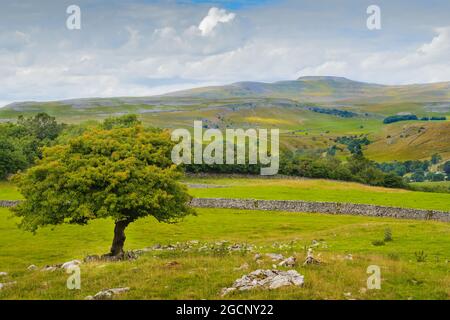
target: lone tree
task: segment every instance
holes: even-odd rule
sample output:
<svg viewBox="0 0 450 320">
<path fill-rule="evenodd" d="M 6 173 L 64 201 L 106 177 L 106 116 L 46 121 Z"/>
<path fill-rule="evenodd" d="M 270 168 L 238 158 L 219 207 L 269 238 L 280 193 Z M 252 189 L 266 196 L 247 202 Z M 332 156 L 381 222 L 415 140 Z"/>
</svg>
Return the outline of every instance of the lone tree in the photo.
<svg viewBox="0 0 450 320">
<path fill-rule="evenodd" d="M 38 160 L 35 166 L 16 177 L 20 189 L 26 200 L 14 208 L 15 215 L 22 217 L 20 228 L 34 232 L 40 227 L 65 223 L 86 224 L 90 220 L 110 217 L 115 221 L 114 236 L 109 255 L 117 257 L 123 256 L 123 250 L 125 239 L 125 229 L 132 222 L 143 217 L 152 216 L 161 222 L 174 223 L 184 216 L 195 213 L 188 205 L 190 198 L 185 187 L 177 181 L 181 173 L 171 160 L 170 155 L 173 144 L 168 132 L 154 129 L 147 129 L 133 123 L 131 127 L 93 129 L 78 137 L 70 139 L 67 144 L 44 148 L 42 159 Z"/>
</svg>

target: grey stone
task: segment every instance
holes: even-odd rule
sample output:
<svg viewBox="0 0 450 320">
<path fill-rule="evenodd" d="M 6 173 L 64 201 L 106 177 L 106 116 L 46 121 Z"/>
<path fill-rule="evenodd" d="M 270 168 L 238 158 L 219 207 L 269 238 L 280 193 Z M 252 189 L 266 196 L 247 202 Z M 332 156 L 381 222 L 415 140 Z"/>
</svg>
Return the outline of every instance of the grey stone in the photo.
<svg viewBox="0 0 450 320">
<path fill-rule="evenodd" d="M 243 199 L 200 198 L 193 198 L 190 205 L 194 207 L 205 208 L 225 208 L 249 210 L 259 210 L 280 211 L 297 212 L 320 213 L 336 214 L 355 215 L 359 215 L 375 217 L 388 217 L 405 219 L 432 220 L 446 222 L 450 222 L 450 212 L 431 210 L 392 207 L 361 204 L 326 202 L 313 202 L 294 200 L 265 200 Z"/>
<path fill-rule="evenodd" d="M 289 267 L 294 267 L 296 264 L 296 258 L 292 256 L 285 259 L 278 264 L 278 266 Z"/>
<path fill-rule="evenodd" d="M 0 290 L 5 289 L 8 287 L 15 285 L 18 282 L 13 281 L 12 282 L 0 283 Z"/>
<path fill-rule="evenodd" d="M 283 271 L 275 270 L 268 270 L 258 269 L 248 274 L 243 276 L 235 281 L 231 287 L 222 289 L 221 295 L 223 296 L 235 290 L 243 291 L 255 289 L 259 288 L 268 289 L 277 289 L 281 287 L 288 286 L 302 286 L 304 282 L 304 277 L 295 270 Z"/>
<path fill-rule="evenodd" d="M 281 254 L 271 253 L 267 253 L 266 256 L 270 258 L 271 259 L 273 260 L 271 261 L 279 261 L 284 259 L 283 255 Z"/>
<path fill-rule="evenodd" d="M 103 290 L 99 292 L 93 296 L 88 296 L 84 299 L 87 300 L 109 300 L 113 299 L 114 296 L 117 295 L 127 292 L 131 289 L 127 287 L 123 287 L 125 288 L 115 288 Z"/>
<path fill-rule="evenodd" d="M 69 261 L 62 264 L 61 268 L 66 269 L 67 269 L 77 266 L 81 264 L 81 261 L 77 260 L 71 260 L 73 261 Z"/>
</svg>

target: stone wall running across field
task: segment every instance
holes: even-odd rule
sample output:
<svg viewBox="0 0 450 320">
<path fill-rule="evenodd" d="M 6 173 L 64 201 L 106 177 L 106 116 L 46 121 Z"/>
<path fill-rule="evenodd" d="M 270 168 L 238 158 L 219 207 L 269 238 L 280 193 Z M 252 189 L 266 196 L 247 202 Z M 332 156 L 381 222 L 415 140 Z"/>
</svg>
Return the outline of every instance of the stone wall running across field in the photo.
<svg viewBox="0 0 450 320">
<path fill-rule="evenodd" d="M 11 200 L 0 200 L 0 207 L 12 207 L 18 204 L 21 201 Z"/>
<path fill-rule="evenodd" d="M 386 217 L 408 219 L 429 220 L 433 220 L 446 222 L 450 222 L 450 212 L 392 207 L 381 206 L 361 204 L 339 203 L 331 202 L 313 202 L 290 200 L 262 200 L 240 199 L 200 198 L 194 198 L 191 202 L 191 206 L 201 208 L 224 208 L 254 210 L 282 211 L 295 212 L 320 213 L 332 214 L 359 215 L 377 217 Z"/>
<path fill-rule="evenodd" d="M 446 222 L 450 222 L 450 212 L 416 209 L 390 207 L 373 205 L 327 202 L 314 202 L 291 200 L 264 200 L 242 199 L 201 198 L 193 198 L 190 204 L 192 207 L 203 208 L 227 208 L 232 209 L 255 210 L 278 211 L 296 212 L 317 213 L 352 215 L 358 215 L 374 217 L 386 217 L 406 219 L 431 220 Z M 0 207 L 13 207 L 21 201 L 16 201 L 0 200 Z"/>
</svg>

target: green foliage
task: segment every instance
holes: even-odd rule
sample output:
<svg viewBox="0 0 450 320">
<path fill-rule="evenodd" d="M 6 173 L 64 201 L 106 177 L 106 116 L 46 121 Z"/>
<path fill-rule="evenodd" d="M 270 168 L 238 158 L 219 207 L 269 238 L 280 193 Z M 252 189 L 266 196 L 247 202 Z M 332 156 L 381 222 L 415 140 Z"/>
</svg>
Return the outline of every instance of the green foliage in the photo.
<svg viewBox="0 0 450 320">
<path fill-rule="evenodd" d="M 330 156 L 324 157 L 313 154 L 299 154 L 287 151 L 280 154 L 280 168 L 279 173 L 284 175 L 305 177 L 312 178 L 320 178 L 345 181 L 353 181 L 375 186 L 383 186 L 391 188 L 406 188 L 407 185 L 402 178 L 392 173 L 385 173 L 376 166 L 376 163 L 365 158 L 360 154 L 353 155 L 345 163 L 335 157 Z M 202 172 L 211 173 L 255 174 L 260 174 L 260 164 L 254 165 L 229 165 L 225 164 L 219 165 L 197 165 L 193 164 L 185 167 L 187 172 L 196 173 Z"/>
<path fill-rule="evenodd" d="M 384 242 L 388 242 L 393 241 L 392 232 L 393 231 L 389 228 L 387 228 L 385 229 L 384 238 Z"/>
<path fill-rule="evenodd" d="M 141 124 L 136 115 L 132 114 L 128 115 L 126 115 L 119 117 L 111 117 L 107 119 L 105 119 L 102 125 L 103 129 L 109 130 L 115 128 L 129 128 Z"/>
<path fill-rule="evenodd" d="M 39 113 L 32 117 L 25 118 L 22 115 L 18 117 L 17 125 L 25 128 L 29 134 L 35 137 L 40 141 L 53 140 L 58 136 L 64 126 L 64 125 L 57 123 L 55 118 L 50 116 L 45 113 Z"/>
<path fill-rule="evenodd" d="M 443 165 L 443 169 L 444 171 L 447 175 L 448 176 L 450 177 L 450 161 L 448 161 Z"/>
<path fill-rule="evenodd" d="M 427 256 L 428 256 L 423 250 L 421 251 L 415 252 L 416 261 L 419 262 L 426 262 Z"/>
<path fill-rule="evenodd" d="M 441 181 L 445 181 L 445 177 L 446 178 L 445 174 L 441 173 L 428 172 L 425 177 L 426 180 L 429 181 L 437 182 Z"/>
<path fill-rule="evenodd" d="M 372 240 L 372 245 L 377 246 L 384 246 L 385 244 L 385 242 L 381 240 L 374 240 L 373 242 Z"/>
<path fill-rule="evenodd" d="M 42 159 L 37 161 L 36 165 L 17 177 L 18 186 L 26 200 L 14 209 L 16 215 L 23 218 L 20 225 L 24 229 L 33 231 L 42 226 L 66 223 L 86 224 L 89 220 L 110 217 L 115 221 L 125 221 L 129 223 L 146 216 L 150 215 L 163 222 L 174 222 L 193 211 L 186 205 L 190 198 L 184 186 L 177 182 L 181 172 L 171 163 L 170 152 L 173 145 L 167 132 L 155 130 L 146 130 L 141 126 L 134 126 L 130 128 L 118 128 L 109 130 L 95 129 L 87 131 L 81 136 L 72 139 L 65 145 L 58 145 L 44 149 Z"/>
<path fill-rule="evenodd" d="M 401 121 L 418 120 L 419 120 L 419 118 L 416 115 L 410 114 L 412 115 L 398 115 L 390 116 L 384 119 L 383 123 L 387 124 Z M 447 117 L 443 116 L 433 116 L 431 117 L 424 117 L 420 118 L 423 121 L 445 121 Z"/>
<path fill-rule="evenodd" d="M 343 137 L 338 137 L 335 141 L 338 143 L 346 145 L 351 154 L 363 155 L 362 154 L 362 147 L 370 144 L 370 140 L 366 137 L 361 137 L 359 138 L 355 136 L 345 136 Z"/>
<path fill-rule="evenodd" d="M 16 124 L 10 123 L 0 124 L 0 179 L 4 179 L 9 175 L 29 167 L 41 154 L 40 147 L 51 145 L 64 128 L 64 125 L 58 124 L 54 118 L 43 113 L 39 113 L 33 117 L 27 118 L 20 116 Z"/>
<path fill-rule="evenodd" d="M 432 192 L 437 193 L 450 193 L 450 181 L 443 181 L 439 182 L 431 182 L 411 183 L 410 185 L 410 189 L 416 191 Z"/>
<path fill-rule="evenodd" d="M 384 124 L 388 124 L 401 121 L 416 120 L 418 120 L 418 117 L 415 115 L 393 115 L 395 116 L 390 116 L 385 118 L 383 122 Z"/>
<path fill-rule="evenodd" d="M 345 110 L 336 109 L 332 108 L 332 109 L 316 107 L 309 107 L 308 109 L 314 112 L 326 114 L 333 115 L 345 118 L 349 118 L 358 116 L 358 114 L 357 113 Z"/>
<path fill-rule="evenodd" d="M 437 164 L 442 161 L 442 156 L 436 153 L 432 155 L 431 159 L 431 163 L 433 164 Z"/>
</svg>

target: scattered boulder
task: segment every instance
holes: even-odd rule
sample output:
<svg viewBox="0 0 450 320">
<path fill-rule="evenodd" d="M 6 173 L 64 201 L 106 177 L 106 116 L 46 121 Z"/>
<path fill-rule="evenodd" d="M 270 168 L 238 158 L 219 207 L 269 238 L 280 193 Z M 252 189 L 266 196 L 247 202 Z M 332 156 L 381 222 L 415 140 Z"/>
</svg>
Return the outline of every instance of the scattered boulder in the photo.
<svg viewBox="0 0 450 320">
<path fill-rule="evenodd" d="M 35 265 L 33 264 L 29 266 L 28 265 L 27 270 L 32 271 L 36 270 L 39 268 Z"/>
<path fill-rule="evenodd" d="M 223 296 L 235 290 L 245 291 L 259 288 L 266 289 L 277 289 L 281 287 L 290 286 L 302 286 L 304 282 L 304 277 L 295 270 L 283 271 L 275 270 L 265 270 L 259 269 L 254 271 L 247 275 L 245 275 L 235 281 L 231 288 L 224 288 L 222 291 L 222 296 Z"/>
<path fill-rule="evenodd" d="M 306 258 L 303 265 L 320 264 L 321 262 L 313 256 L 313 251 L 310 247 L 310 249 L 308 249 L 307 257 Z"/>
<path fill-rule="evenodd" d="M 48 271 L 52 272 L 57 270 L 60 267 L 56 266 L 48 265 L 46 266 L 45 266 L 40 270 L 43 271 Z"/>
<path fill-rule="evenodd" d="M 112 262 L 119 261 L 136 260 L 139 256 L 139 254 L 135 252 L 136 250 L 135 251 L 131 251 L 123 252 L 123 253 L 116 256 L 113 256 L 109 254 L 101 255 L 103 256 L 95 255 L 89 255 L 84 258 L 84 262 L 88 263 L 89 262 L 96 262 L 105 261 Z"/>
<path fill-rule="evenodd" d="M 0 277 L 5 276 L 9 275 L 8 274 L 7 272 L 0 272 Z"/>
<path fill-rule="evenodd" d="M 113 299 L 114 296 L 117 295 L 127 292 L 131 289 L 127 287 L 123 287 L 125 288 L 116 288 L 103 290 L 99 292 L 93 296 L 88 296 L 84 299 L 87 300 L 109 300 Z"/>
<path fill-rule="evenodd" d="M 243 270 L 247 270 L 249 268 L 249 264 L 247 263 L 242 264 L 240 267 L 233 269 L 237 271 Z"/>
<path fill-rule="evenodd" d="M 278 265 L 278 266 L 287 267 L 294 267 L 296 264 L 296 258 L 292 256 L 286 259 L 282 260 Z"/>
<path fill-rule="evenodd" d="M 270 258 L 271 259 L 273 260 L 271 261 L 280 261 L 284 259 L 283 255 L 281 254 L 271 253 L 267 253 L 266 256 Z"/>
<path fill-rule="evenodd" d="M 1 283 L 0 284 L 0 290 L 4 289 L 11 286 L 15 285 L 16 283 L 14 280 L 13 282 Z"/>
<path fill-rule="evenodd" d="M 258 253 L 257 252 L 254 256 L 254 260 L 256 261 L 260 259 L 262 259 L 262 255 Z"/>
<path fill-rule="evenodd" d="M 101 257 L 98 255 L 89 255 L 84 258 L 84 262 L 87 263 L 101 261 Z"/>
<path fill-rule="evenodd" d="M 73 267 L 77 266 L 81 264 L 81 261 L 77 260 L 71 260 L 73 261 L 69 261 L 62 264 L 61 268 L 64 269 L 69 269 Z"/>
<path fill-rule="evenodd" d="M 221 292 L 221 295 L 222 297 L 236 290 L 236 288 L 232 287 L 228 288 L 223 288 Z"/>
</svg>

